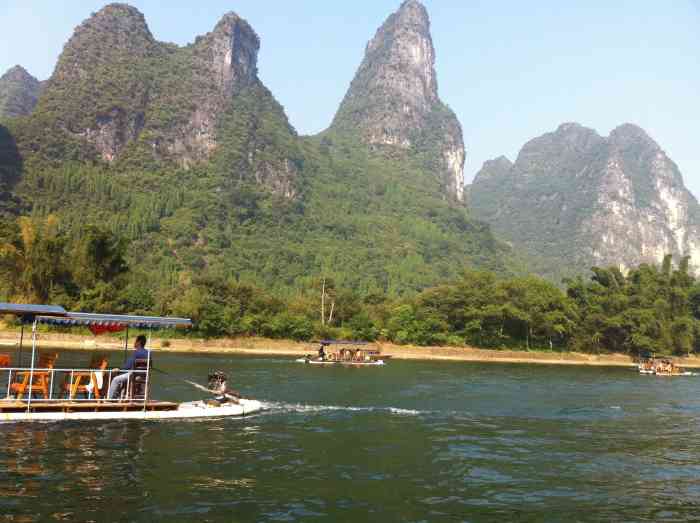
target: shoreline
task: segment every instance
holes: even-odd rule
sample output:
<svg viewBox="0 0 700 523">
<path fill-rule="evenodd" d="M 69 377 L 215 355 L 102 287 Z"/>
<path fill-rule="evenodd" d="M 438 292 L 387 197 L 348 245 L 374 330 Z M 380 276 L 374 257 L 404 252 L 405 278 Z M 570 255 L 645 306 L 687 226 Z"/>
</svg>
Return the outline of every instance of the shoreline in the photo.
<svg viewBox="0 0 700 523">
<path fill-rule="evenodd" d="M 632 367 L 637 364 L 630 356 L 623 354 L 603 354 L 599 355 L 569 352 L 521 351 L 508 349 L 500 350 L 469 347 L 423 347 L 376 342 L 371 345 L 379 348 L 382 354 L 394 359 L 502 363 L 602 366 Z M 316 353 L 316 345 L 312 343 L 260 338 L 186 339 L 168 339 L 152 338 L 151 345 L 154 350 L 168 352 L 202 354 L 224 354 L 282 356 L 302 356 Z M 119 351 L 124 349 L 123 340 L 109 336 L 100 336 L 89 338 L 83 335 L 41 332 L 38 341 L 39 346 L 61 349 L 94 351 L 98 350 Z M 0 330 L 0 353 L 13 353 L 17 348 L 19 336 L 17 332 L 9 330 Z M 700 357 L 673 357 L 674 362 L 683 367 L 700 368 Z M 25 334 L 24 351 L 30 350 L 31 344 L 30 337 Z"/>
</svg>

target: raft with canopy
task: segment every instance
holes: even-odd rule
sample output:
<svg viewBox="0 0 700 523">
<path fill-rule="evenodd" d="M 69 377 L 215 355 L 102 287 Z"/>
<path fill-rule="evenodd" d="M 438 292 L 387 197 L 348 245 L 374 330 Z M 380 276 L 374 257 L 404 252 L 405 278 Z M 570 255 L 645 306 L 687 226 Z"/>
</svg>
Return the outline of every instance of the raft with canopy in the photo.
<svg viewBox="0 0 700 523">
<path fill-rule="evenodd" d="M 96 419 L 158 419 L 239 416 L 259 411 L 262 405 L 256 400 L 233 397 L 225 392 L 225 378 L 222 389 L 215 391 L 188 381 L 216 398 L 180 403 L 154 400 L 150 397 L 151 363 L 149 349 L 147 359 L 135 360 L 132 369 L 125 371 L 128 375 L 124 392 L 119 398 L 109 399 L 99 393 L 98 382 L 109 384 L 114 374 L 114 370 L 107 370 L 106 366 L 83 368 L 61 368 L 56 365 L 57 352 L 38 352 L 38 325 L 43 324 L 67 327 L 86 327 L 96 334 L 124 331 L 125 362 L 128 354 L 128 330 L 134 328 L 151 331 L 157 329 L 190 328 L 193 322 L 187 318 L 70 312 L 59 306 L 0 303 L 0 315 L 14 315 L 20 319 L 20 333 L 15 366 L 11 364 L 10 354 L 0 354 L 0 373 L 4 373 L 6 378 L 4 398 L 0 399 L 0 421 L 30 421 Z M 25 325 L 31 325 L 31 358 L 28 367 L 23 363 L 23 348 Z"/>
<path fill-rule="evenodd" d="M 302 358 L 296 359 L 297 362 L 315 365 L 376 366 L 383 366 L 389 356 L 381 356 L 381 352 L 378 348 L 371 346 L 367 341 L 347 340 L 319 340 L 318 356 L 313 356 L 309 354 Z M 329 349 L 327 353 L 325 349 Z"/>
</svg>

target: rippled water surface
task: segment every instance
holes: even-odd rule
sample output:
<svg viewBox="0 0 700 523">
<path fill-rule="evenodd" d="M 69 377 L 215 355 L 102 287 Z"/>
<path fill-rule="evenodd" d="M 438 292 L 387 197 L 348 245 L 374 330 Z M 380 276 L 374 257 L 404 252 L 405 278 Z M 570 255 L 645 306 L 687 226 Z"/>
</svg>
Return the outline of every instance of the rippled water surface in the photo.
<svg viewBox="0 0 700 523">
<path fill-rule="evenodd" d="M 157 353 L 156 366 L 179 378 L 203 382 L 210 368 L 226 371 L 237 389 L 266 403 L 265 412 L 245 418 L 196 421 L 0 424 L 0 521 L 88 520 L 103 521 L 679 521 L 696 519 L 700 513 L 700 378 L 658 378 L 638 375 L 629 369 L 395 361 L 383 368 L 319 368 L 284 359 Z M 154 395 L 161 399 L 190 400 L 200 394 L 183 382 L 157 374 Z M 89 354 L 64 351 L 61 365 L 85 364 Z"/>
</svg>

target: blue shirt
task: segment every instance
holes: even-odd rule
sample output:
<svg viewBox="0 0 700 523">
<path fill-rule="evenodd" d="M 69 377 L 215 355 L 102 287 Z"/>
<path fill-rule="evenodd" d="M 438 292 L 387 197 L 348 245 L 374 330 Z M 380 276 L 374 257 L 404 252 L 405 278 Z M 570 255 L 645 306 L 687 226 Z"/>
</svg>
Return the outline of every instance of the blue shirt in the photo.
<svg viewBox="0 0 700 523">
<path fill-rule="evenodd" d="M 140 347 L 135 350 L 126 362 L 124 366 L 124 370 L 131 370 L 134 366 L 135 360 L 140 359 L 149 359 L 150 352 L 144 348 Z"/>
</svg>

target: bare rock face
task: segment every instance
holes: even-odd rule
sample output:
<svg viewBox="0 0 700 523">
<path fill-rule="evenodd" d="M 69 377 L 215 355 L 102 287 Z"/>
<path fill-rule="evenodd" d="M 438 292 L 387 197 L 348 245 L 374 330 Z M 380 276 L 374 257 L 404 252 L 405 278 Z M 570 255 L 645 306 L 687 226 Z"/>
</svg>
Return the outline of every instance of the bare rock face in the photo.
<svg viewBox="0 0 700 523">
<path fill-rule="evenodd" d="M 14 139 L 6 127 L 0 124 L 0 202 L 4 200 L 10 199 L 11 195 L 7 190 L 18 177 L 22 161 L 17 149 Z M 2 208 L 2 204 L 0 203 L 0 209 Z"/>
<path fill-rule="evenodd" d="M 186 124 L 173 137 L 167 147 L 170 154 L 175 156 L 184 167 L 209 158 L 217 146 L 217 124 L 219 115 L 227 109 L 233 97 L 243 90 L 259 83 L 257 75 L 257 56 L 260 44 L 258 36 L 247 22 L 234 13 L 224 15 L 212 32 L 197 38 L 192 50 L 192 76 L 190 80 L 191 100 L 194 109 L 188 117 Z"/>
<path fill-rule="evenodd" d="M 691 255 L 691 266 L 697 270 L 700 266 L 700 208 L 695 198 L 684 186 L 681 174 L 676 165 L 654 141 L 641 129 L 633 125 L 627 124 L 615 129 L 608 139 L 608 153 L 601 177 L 596 209 L 583 230 L 589 237 L 600 239 L 592 248 L 591 255 L 599 264 L 610 263 L 617 257 L 622 266 L 630 266 L 643 261 L 660 263 L 666 253 L 678 256 Z"/>
<path fill-rule="evenodd" d="M 700 206 L 684 185 L 678 168 L 659 146 L 639 127 L 629 124 L 618 127 L 606 139 L 579 124 L 564 124 L 556 131 L 530 141 L 523 147 L 514 165 L 502 160 L 486 162 L 470 187 L 470 206 L 477 217 L 491 224 L 496 231 L 540 260 L 540 272 L 554 276 L 579 272 L 593 266 L 619 266 L 623 269 L 643 263 L 660 263 L 665 255 L 691 256 L 691 267 L 700 268 Z"/>
<path fill-rule="evenodd" d="M 439 100 L 434 66 L 435 56 L 427 11 L 421 3 L 415 0 L 406 0 L 397 11 L 388 18 L 367 45 L 364 58 L 332 123 L 331 129 L 344 132 L 358 132 L 363 142 L 376 147 L 394 147 L 433 157 L 430 167 L 440 179 L 447 194 L 462 202 L 464 182 L 463 171 L 465 156 L 461 127 L 453 112 Z"/>
<path fill-rule="evenodd" d="M 204 61 L 210 72 L 213 80 L 221 97 L 229 98 L 242 88 L 250 86 L 257 82 L 257 57 L 260 45 L 259 38 L 250 25 L 236 14 L 232 12 L 223 16 L 211 33 L 197 39 L 195 47 L 195 54 Z"/>
<path fill-rule="evenodd" d="M 21 66 L 17 65 L 8 70 L 0 79 L 0 118 L 9 118 L 30 115 L 36 105 L 42 89 L 42 83 L 30 74 Z"/>
</svg>

